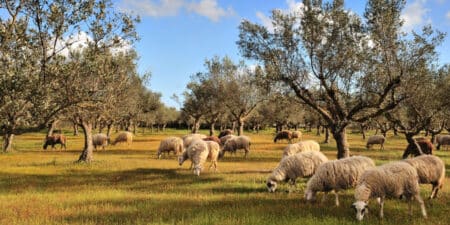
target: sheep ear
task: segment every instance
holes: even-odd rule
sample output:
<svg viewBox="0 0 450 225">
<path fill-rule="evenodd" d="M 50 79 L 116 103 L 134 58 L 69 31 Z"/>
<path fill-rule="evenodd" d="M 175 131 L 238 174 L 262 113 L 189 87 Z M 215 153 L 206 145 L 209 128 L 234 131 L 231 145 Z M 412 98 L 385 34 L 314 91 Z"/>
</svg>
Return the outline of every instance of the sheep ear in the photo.
<svg viewBox="0 0 450 225">
<path fill-rule="evenodd" d="M 354 205 L 353 203 L 350 207 L 350 208 L 355 209 L 356 209 L 355 203 Z"/>
</svg>

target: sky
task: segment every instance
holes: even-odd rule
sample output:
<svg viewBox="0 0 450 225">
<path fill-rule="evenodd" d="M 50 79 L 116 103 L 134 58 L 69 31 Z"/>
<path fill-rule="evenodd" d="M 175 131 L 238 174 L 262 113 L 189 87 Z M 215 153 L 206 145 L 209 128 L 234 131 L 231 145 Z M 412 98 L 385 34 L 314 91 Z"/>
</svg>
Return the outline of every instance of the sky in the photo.
<svg viewBox="0 0 450 225">
<path fill-rule="evenodd" d="M 198 72 L 205 72 L 204 61 L 215 56 L 222 57 L 226 56 L 230 57 L 236 62 L 243 60 L 236 43 L 239 34 L 238 27 L 241 21 L 245 19 L 257 23 L 270 26 L 269 14 L 274 9 L 280 9 L 286 11 L 296 10 L 301 5 L 301 0 L 191 0 L 115 0 L 116 7 L 120 10 L 136 14 L 141 17 L 141 22 L 136 26 L 141 40 L 134 45 L 139 55 L 138 68 L 140 73 L 150 72 L 152 74 L 149 87 L 151 90 L 162 94 L 162 102 L 167 106 L 178 108 L 182 107 L 170 97 L 174 94 L 181 98 L 192 75 Z M 440 56 L 440 64 L 450 63 L 450 0 L 408 0 L 402 14 L 405 31 L 418 30 L 425 25 L 430 24 L 436 29 L 449 34 L 444 42 L 438 49 Z M 345 8 L 361 15 L 364 11 L 366 1 L 360 0 L 346 0 Z"/>
</svg>

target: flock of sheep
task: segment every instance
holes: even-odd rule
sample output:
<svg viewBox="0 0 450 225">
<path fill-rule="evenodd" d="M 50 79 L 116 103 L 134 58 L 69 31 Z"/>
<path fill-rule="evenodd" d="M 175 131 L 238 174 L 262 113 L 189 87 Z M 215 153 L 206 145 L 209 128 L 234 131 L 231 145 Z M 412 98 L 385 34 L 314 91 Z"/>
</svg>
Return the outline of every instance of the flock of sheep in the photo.
<svg viewBox="0 0 450 225">
<path fill-rule="evenodd" d="M 404 155 L 409 152 L 417 157 L 388 163 L 377 167 L 373 160 L 364 156 L 353 156 L 348 158 L 336 160 L 329 160 L 320 150 L 320 146 L 316 141 L 306 140 L 291 144 L 292 139 L 301 138 L 301 133 L 296 133 L 294 138 L 291 131 L 282 131 L 277 134 L 274 141 L 285 139 L 290 143 L 284 148 L 281 160 L 278 165 L 267 178 L 266 186 L 269 192 L 274 192 L 279 182 L 288 182 L 290 186 L 289 191 L 294 187 L 297 178 L 309 178 L 304 194 L 306 201 L 315 201 L 317 192 L 324 192 L 322 202 L 326 200 L 327 193 L 334 192 L 335 198 L 335 205 L 339 207 L 339 191 L 355 188 L 355 202 L 351 205 L 355 210 L 357 220 L 361 220 L 368 212 L 368 203 L 370 198 L 376 198 L 380 206 L 379 217 L 383 217 L 384 201 L 386 197 L 407 199 L 409 204 L 409 213 L 412 214 L 411 204 L 414 199 L 420 204 L 423 217 L 427 217 L 425 206 L 420 194 L 419 184 L 433 184 L 430 199 L 435 198 L 442 187 L 445 177 L 445 165 L 443 161 L 426 149 L 427 144 L 422 147 L 422 142 L 427 143 L 427 139 L 417 139 L 416 143 L 420 146 L 408 146 Z M 195 175 L 200 175 L 206 161 L 211 160 L 211 166 L 217 171 L 217 161 L 227 152 L 234 153 L 239 149 L 244 149 L 246 158 L 250 150 L 251 140 L 246 136 L 234 136 L 230 130 L 225 130 L 217 138 L 200 134 L 191 134 L 181 137 L 170 137 L 161 141 L 157 154 L 158 159 L 165 153 L 172 152 L 179 155 L 179 165 L 190 158 L 192 168 Z M 385 137 L 378 135 L 368 137 L 366 148 L 370 148 L 374 144 L 380 144 L 384 149 Z M 450 144 L 450 135 L 437 137 L 438 146 Z"/>
<path fill-rule="evenodd" d="M 357 220 L 361 220 L 368 212 L 368 200 L 375 197 L 380 205 L 379 217 L 383 217 L 384 198 L 388 197 L 397 198 L 407 198 L 409 205 L 409 213 L 412 214 L 411 204 L 414 199 L 420 204 L 422 215 L 427 216 L 425 206 L 420 194 L 419 184 L 432 184 L 430 199 L 435 198 L 442 187 L 445 177 L 445 164 L 440 158 L 432 155 L 433 144 L 427 138 L 416 138 L 413 144 L 408 145 L 403 155 L 403 160 L 389 163 L 377 167 L 373 160 L 364 156 L 357 156 L 336 160 L 329 160 L 320 150 L 320 146 L 316 141 L 308 140 L 291 143 L 295 139 L 301 139 L 301 132 L 281 131 L 274 137 L 274 142 L 285 139 L 290 143 L 284 148 L 280 162 L 268 177 L 266 184 L 269 192 L 274 192 L 277 188 L 277 183 L 286 181 L 290 184 L 289 191 L 294 188 L 297 178 L 309 178 L 306 185 L 304 196 L 307 201 L 315 201 L 317 192 L 324 192 L 321 202 L 326 200 L 327 193 L 334 192 L 335 198 L 335 205 L 339 206 L 338 191 L 355 188 L 354 194 L 355 202 L 351 205 L 355 210 Z M 211 162 L 209 169 L 213 167 L 217 172 L 217 162 L 227 152 L 234 155 L 238 149 L 243 149 L 247 158 L 250 151 L 251 141 L 248 136 L 234 136 L 231 130 L 224 130 L 217 137 L 200 134 L 189 134 L 182 137 L 169 137 L 161 141 L 157 153 L 157 158 L 172 152 L 178 156 L 178 160 L 180 167 L 187 159 L 191 160 L 191 168 L 195 175 L 199 176 L 207 160 Z M 47 136 L 43 147 L 45 150 L 49 144 L 54 148 L 55 143 L 65 148 L 67 140 L 63 134 L 56 134 L 52 136 Z M 103 133 L 92 135 L 92 141 L 94 148 L 101 147 L 105 149 L 111 139 Z M 370 149 L 373 145 L 380 145 L 380 149 L 384 149 L 385 137 L 381 135 L 375 135 L 368 138 L 366 148 Z M 120 132 L 111 144 L 123 142 L 131 144 L 134 136 L 129 132 Z M 443 145 L 450 145 L 450 135 L 438 135 L 436 138 L 437 150 Z M 409 155 L 417 156 L 406 160 Z"/>
</svg>

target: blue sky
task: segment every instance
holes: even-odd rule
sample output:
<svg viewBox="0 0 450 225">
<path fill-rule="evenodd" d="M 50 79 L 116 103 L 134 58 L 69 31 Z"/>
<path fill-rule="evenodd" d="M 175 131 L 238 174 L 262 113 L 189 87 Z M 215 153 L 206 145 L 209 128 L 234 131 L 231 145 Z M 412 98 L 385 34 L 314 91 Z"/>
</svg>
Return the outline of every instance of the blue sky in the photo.
<svg viewBox="0 0 450 225">
<path fill-rule="evenodd" d="M 289 0 L 193 0 L 116 0 L 116 6 L 122 10 L 130 11 L 140 15 L 142 22 L 138 24 L 137 29 L 141 39 L 135 46 L 140 56 L 138 66 L 141 73 L 148 71 L 152 73 L 150 89 L 162 93 L 162 101 L 168 106 L 180 107 L 169 97 L 175 94 L 181 97 L 191 75 L 205 70 L 204 65 L 205 59 L 210 59 L 215 56 L 229 56 L 237 62 L 242 59 L 236 44 L 238 37 L 238 26 L 243 19 L 263 24 L 267 23 L 270 11 L 276 8 L 288 11 L 297 8 L 301 1 Z M 432 24 L 434 28 L 450 34 L 450 0 L 409 0 L 402 15 L 405 21 L 405 30 L 417 29 L 426 24 Z M 443 44 L 439 48 L 441 63 L 450 63 L 450 37 L 448 36 Z M 361 14 L 364 10 L 366 1 L 359 0 L 345 1 L 346 8 Z"/>
</svg>

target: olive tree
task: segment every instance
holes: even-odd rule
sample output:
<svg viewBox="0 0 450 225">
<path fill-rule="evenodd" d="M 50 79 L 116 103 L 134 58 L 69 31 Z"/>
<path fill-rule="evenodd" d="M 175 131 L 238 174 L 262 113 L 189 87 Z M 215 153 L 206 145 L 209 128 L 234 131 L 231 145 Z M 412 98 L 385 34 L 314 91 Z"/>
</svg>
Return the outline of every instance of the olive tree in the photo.
<svg viewBox="0 0 450 225">
<path fill-rule="evenodd" d="M 349 147 L 346 135 L 346 127 L 352 122 L 363 122 L 393 109 L 408 96 L 397 95 L 395 91 L 407 81 L 417 62 L 427 58 L 433 53 L 435 45 L 433 33 L 416 34 L 422 41 L 409 40 L 401 31 L 402 22 L 400 15 L 405 3 L 401 0 L 386 1 L 382 0 L 369 0 L 366 7 L 365 21 L 356 14 L 344 9 L 344 2 L 340 0 L 323 3 L 319 0 L 305 0 L 303 9 L 296 13 L 285 13 L 279 10 L 274 10 L 271 16 L 273 31 L 261 25 L 245 20 L 241 22 L 238 45 L 244 57 L 259 61 L 264 65 L 266 78 L 276 84 L 283 84 L 291 89 L 302 102 L 307 105 L 323 118 L 336 142 L 338 158 L 349 157 Z"/>
</svg>

